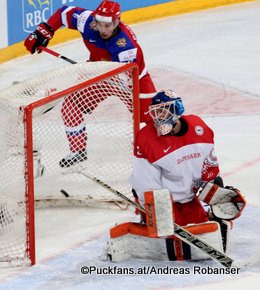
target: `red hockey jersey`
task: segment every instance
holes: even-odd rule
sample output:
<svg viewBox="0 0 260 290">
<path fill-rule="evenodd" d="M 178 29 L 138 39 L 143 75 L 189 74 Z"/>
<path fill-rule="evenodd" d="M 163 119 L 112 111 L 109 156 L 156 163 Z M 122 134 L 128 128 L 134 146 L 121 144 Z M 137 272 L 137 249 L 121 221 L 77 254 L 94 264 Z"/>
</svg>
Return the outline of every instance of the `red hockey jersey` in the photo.
<svg viewBox="0 0 260 290">
<path fill-rule="evenodd" d="M 139 68 L 140 92 L 145 94 L 148 93 L 153 93 L 156 91 L 154 86 L 146 69 L 142 50 L 138 43 L 134 32 L 124 23 L 120 21 L 116 30 L 116 34 L 107 40 L 102 39 L 99 32 L 95 29 L 93 11 L 71 6 L 64 6 L 59 9 L 51 16 L 47 22 L 55 31 L 62 26 L 72 29 L 77 30 L 81 33 L 84 43 L 89 51 L 90 53 L 89 61 L 105 61 L 126 62 L 124 63 L 135 62 Z"/>
</svg>

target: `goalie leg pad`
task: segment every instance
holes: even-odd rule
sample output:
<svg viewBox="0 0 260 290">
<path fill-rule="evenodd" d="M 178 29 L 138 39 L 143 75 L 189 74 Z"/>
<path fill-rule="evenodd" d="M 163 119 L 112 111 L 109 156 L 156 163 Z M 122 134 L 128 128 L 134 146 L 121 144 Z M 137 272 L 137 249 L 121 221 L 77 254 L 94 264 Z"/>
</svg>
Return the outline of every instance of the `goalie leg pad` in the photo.
<svg viewBox="0 0 260 290">
<path fill-rule="evenodd" d="M 118 262 L 132 258 L 155 260 L 175 261 L 186 260 L 196 260 L 209 259 L 208 255 L 196 248 L 190 246 L 173 235 L 166 238 L 150 238 L 148 235 L 149 233 L 145 225 L 134 223 L 125 223 L 115 227 L 110 231 L 111 237 L 106 246 L 102 255 L 102 259 L 108 260 L 109 259 L 114 262 Z M 223 248 L 221 232 L 219 223 L 215 222 L 209 222 L 185 227 L 183 227 L 195 235 L 197 235 L 204 241 L 211 245 L 218 250 L 223 252 Z"/>
<path fill-rule="evenodd" d="M 156 260 L 168 260 L 167 249 L 165 243 L 165 239 L 155 238 L 148 238 L 150 237 L 135 235 L 130 233 L 120 237 L 114 238 L 110 238 L 106 245 L 101 258 L 103 260 L 110 260 L 113 262 L 119 262 L 127 260 L 131 258 L 141 259 Z"/>
<path fill-rule="evenodd" d="M 101 257 L 101 260 L 109 260 L 113 262 L 119 262 L 127 260 L 131 258 L 131 254 L 129 246 L 129 240 L 128 235 L 126 235 L 116 238 L 111 238 L 106 244 Z"/>
<path fill-rule="evenodd" d="M 146 213 L 146 218 L 148 234 L 151 237 L 160 237 L 172 235 L 174 232 L 174 221 L 173 223 L 174 218 L 173 213 L 172 198 L 169 190 L 165 189 L 159 189 L 161 190 L 156 190 L 144 192 L 144 196 Z"/>
<path fill-rule="evenodd" d="M 200 239 L 204 241 L 215 248 L 216 249 L 222 252 L 223 252 L 223 247 L 221 231 L 219 223 L 212 221 L 213 222 L 208 222 L 185 227 L 184 228 L 200 238 Z M 202 251 L 194 247 L 191 247 L 191 260 L 200 260 L 207 259 L 209 258 L 207 254 L 202 252 Z"/>
</svg>

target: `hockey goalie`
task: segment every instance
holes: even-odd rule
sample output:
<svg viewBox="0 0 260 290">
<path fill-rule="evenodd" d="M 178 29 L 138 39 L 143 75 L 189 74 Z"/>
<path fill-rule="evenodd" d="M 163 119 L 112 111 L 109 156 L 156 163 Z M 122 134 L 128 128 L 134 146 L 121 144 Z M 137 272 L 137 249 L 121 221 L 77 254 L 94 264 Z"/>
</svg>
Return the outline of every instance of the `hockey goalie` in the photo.
<svg viewBox="0 0 260 290">
<path fill-rule="evenodd" d="M 229 186 L 224 187 L 220 172 L 217 158 L 214 152 L 214 133 L 205 123 L 202 119 L 194 115 L 183 115 L 184 107 L 181 99 L 173 90 L 167 90 L 156 93 L 149 108 L 149 113 L 153 120 L 139 131 L 136 139 L 133 166 L 133 173 L 130 180 L 136 202 L 146 210 L 140 212 L 140 207 L 136 211 L 141 217 L 141 223 L 130 222 L 118 225 L 110 230 L 110 238 L 105 247 L 102 258 L 117 262 L 132 258 L 175 261 L 184 260 L 193 260 L 208 259 L 207 255 L 195 247 L 189 245 L 182 241 L 174 235 L 174 223 L 182 226 L 188 231 L 224 254 L 228 251 L 229 235 L 233 220 L 239 217 L 246 204 L 245 200 L 239 190 Z"/>
</svg>

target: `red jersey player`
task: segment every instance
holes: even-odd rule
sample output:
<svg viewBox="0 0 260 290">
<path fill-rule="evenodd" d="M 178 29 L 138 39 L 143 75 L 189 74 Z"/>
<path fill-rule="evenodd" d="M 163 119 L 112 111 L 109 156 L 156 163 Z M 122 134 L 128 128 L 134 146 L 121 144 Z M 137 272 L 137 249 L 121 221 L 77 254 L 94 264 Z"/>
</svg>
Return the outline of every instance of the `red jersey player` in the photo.
<svg viewBox="0 0 260 290">
<path fill-rule="evenodd" d="M 90 53 L 89 61 L 99 61 L 134 62 L 138 65 L 139 69 L 140 105 L 140 116 L 141 122 L 146 122 L 150 119 L 147 113 L 151 100 L 151 94 L 154 94 L 156 90 L 149 74 L 146 69 L 142 50 L 138 43 L 134 32 L 124 23 L 120 19 L 120 6 L 117 2 L 109 1 L 103 1 L 95 11 L 84 9 L 79 7 L 65 6 L 59 9 L 48 19 L 47 23 L 42 23 L 37 27 L 36 31 L 30 34 L 25 41 L 25 46 L 31 53 L 35 53 L 38 47 L 42 45 L 46 46 L 56 30 L 63 26 L 71 29 L 78 30 L 81 34 L 85 45 Z M 62 115 L 70 147 L 70 154 L 59 162 L 61 167 L 69 167 L 80 161 L 87 159 L 86 140 L 86 132 L 84 120 L 84 113 L 87 113 L 89 109 L 93 110 L 97 104 L 90 107 L 90 102 L 83 100 L 75 101 L 75 94 L 67 97 L 63 104 L 62 111 Z M 86 98 L 94 99 L 95 96 L 86 95 Z"/>
</svg>

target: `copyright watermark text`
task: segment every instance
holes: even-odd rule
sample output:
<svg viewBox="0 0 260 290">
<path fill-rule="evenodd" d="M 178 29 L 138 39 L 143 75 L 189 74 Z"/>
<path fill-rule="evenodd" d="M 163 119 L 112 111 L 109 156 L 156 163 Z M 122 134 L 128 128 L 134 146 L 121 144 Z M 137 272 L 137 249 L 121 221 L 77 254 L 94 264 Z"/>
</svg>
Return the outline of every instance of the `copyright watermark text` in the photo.
<svg viewBox="0 0 260 290">
<path fill-rule="evenodd" d="M 205 267 L 200 266 L 186 267 L 174 267 L 168 266 L 162 267 L 150 266 L 136 267 L 138 268 L 130 267 L 109 266 L 103 267 L 99 267 L 93 265 L 81 266 L 81 273 L 87 275 L 179 275 L 188 275 L 186 274 L 203 275 L 230 274 L 235 275 L 239 274 L 240 268 L 223 268 L 211 267 L 207 266 Z"/>
</svg>

